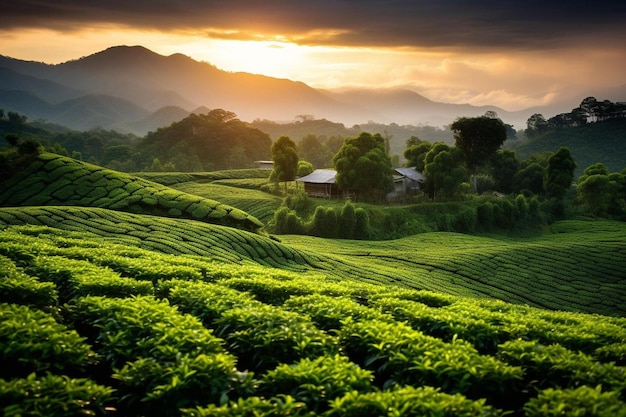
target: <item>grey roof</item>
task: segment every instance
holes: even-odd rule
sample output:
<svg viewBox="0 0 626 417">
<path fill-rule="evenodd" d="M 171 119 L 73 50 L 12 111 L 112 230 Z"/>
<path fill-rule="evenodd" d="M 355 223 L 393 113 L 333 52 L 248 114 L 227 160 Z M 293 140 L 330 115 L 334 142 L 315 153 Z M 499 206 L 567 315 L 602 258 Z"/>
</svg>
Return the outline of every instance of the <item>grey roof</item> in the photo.
<svg viewBox="0 0 626 417">
<path fill-rule="evenodd" d="M 329 169 L 317 169 L 309 175 L 296 179 L 296 181 L 309 183 L 320 184 L 335 184 L 336 171 Z"/>
<path fill-rule="evenodd" d="M 412 167 L 408 168 L 395 168 L 395 171 L 401 175 L 405 176 L 411 180 L 418 182 L 422 182 L 426 179 L 425 178 L 421 173 L 415 170 L 415 167 Z"/>
</svg>

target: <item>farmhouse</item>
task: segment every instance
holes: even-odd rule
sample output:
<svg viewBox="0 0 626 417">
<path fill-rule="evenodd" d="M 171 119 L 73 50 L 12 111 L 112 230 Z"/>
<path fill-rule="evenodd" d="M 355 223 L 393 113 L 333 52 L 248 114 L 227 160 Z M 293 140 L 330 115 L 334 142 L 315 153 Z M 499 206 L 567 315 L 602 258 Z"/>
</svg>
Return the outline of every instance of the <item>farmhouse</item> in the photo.
<svg viewBox="0 0 626 417">
<path fill-rule="evenodd" d="M 296 179 L 296 182 L 304 184 L 304 190 L 310 197 L 333 198 L 339 198 L 343 196 L 342 192 L 335 183 L 336 171 L 331 169 L 318 169 L 306 176 Z M 396 168 L 394 175 L 394 190 L 387 195 L 387 199 L 392 200 L 402 198 L 408 195 L 414 195 L 418 193 L 425 179 L 423 175 L 413 168 Z"/>
<path fill-rule="evenodd" d="M 341 197 L 342 193 L 339 189 L 335 182 L 336 171 L 329 169 L 317 169 L 309 175 L 296 179 L 296 183 L 304 183 L 304 190 L 308 196 L 326 198 Z"/>
</svg>

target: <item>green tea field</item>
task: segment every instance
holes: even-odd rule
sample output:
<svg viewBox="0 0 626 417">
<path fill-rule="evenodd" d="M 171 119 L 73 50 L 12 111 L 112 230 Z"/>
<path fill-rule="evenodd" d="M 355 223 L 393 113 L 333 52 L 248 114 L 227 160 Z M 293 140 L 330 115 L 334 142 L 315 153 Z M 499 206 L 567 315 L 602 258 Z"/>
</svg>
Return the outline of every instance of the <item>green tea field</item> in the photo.
<svg viewBox="0 0 626 417">
<path fill-rule="evenodd" d="M 547 232 L 530 237 L 480 236 L 446 232 L 426 233 L 390 241 L 350 241 L 290 235 L 271 237 L 262 229 L 262 221 L 281 200 L 257 189 L 262 180 L 245 174 L 180 175 L 176 181 L 153 177 L 154 182 L 45 153 L 0 185 L 0 404 L 5 416 L 464 416 L 626 416 L 626 225 L 620 222 L 575 220 L 555 222 Z"/>
</svg>

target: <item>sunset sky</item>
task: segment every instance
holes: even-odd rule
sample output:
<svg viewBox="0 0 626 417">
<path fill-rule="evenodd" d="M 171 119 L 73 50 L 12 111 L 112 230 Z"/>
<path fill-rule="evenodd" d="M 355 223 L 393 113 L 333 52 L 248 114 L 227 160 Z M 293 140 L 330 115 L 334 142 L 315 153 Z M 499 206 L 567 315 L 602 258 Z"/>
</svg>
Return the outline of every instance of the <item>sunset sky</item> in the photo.
<svg viewBox="0 0 626 417">
<path fill-rule="evenodd" d="M 0 0 L 0 55 L 55 64 L 89 55 L 116 45 L 141 45 L 163 55 L 181 53 L 228 71 L 242 71 L 301 81 L 318 88 L 407 86 L 433 100 L 456 103 L 489 104 L 513 110 L 574 98 L 579 101 L 587 95 L 626 101 L 626 97 L 603 97 L 604 92 L 626 91 L 626 1 L 539 1 L 449 0 L 445 1 L 319 0 L 221 0 L 54 0 Z"/>
</svg>

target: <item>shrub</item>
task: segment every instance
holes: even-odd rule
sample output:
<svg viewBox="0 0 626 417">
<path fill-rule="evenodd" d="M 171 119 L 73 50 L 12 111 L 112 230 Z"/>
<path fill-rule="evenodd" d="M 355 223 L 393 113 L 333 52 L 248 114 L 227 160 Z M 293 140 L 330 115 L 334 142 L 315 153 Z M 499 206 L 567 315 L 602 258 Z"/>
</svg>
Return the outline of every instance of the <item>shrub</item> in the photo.
<svg viewBox="0 0 626 417">
<path fill-rule="evenodd" d="M 337 215 L 332 207 L 317 206 L 313 216 L 313 223 L 311 229 L 311 233 L 315 236 L 330 238 L 336 237 L 337 233 Z"/>
<path fill-rule="evenodd" d="M 351 239 L 354 237 L 356 225 L 356 217 L 355 208 L 353 204 L 348 200 L 344 205 L 341 210 L 338 220 L 338 236 L 341 238 Z"/>
<path fill-rule="evenodd" d="M 370 220 L 367 211 L 360 207 L 355 210 L 355 230 L 354 237 L 355 239 L 366 240 L 370 238 L 371 234 Z"/>
<path fill-rule="evenodd" d="M 252 374 L 238 372 L 235 366 L 236 360 L 233 356 L 221 353 L 208 355 L 202 354 L 197 356 L 177 355 L 174 361 L 159 361 L 153 358 L 142 358 L 128 363 L 118 372 L 113 377 L 121 382 L 118 389 L 122 399 L 123 412 L 127 415 L 171 416 L 178 414 L 180 408 L 192 407 L 222 402 L 231 395 L 236 397 L 248 395 L 252 392 Z"/>
<path fill-rule="evenodd" d="M 64 325 L 59 323 L 50 315 L 41 311 L 31 309 L 25 306 L 0 304 L 0 361 L 3 365 L 3 376 L 25 376 L 32 372 L 58 371 L 73 373 L 83 371 L 90 365 L 95 364 L 96 360 L 96 355 L 85 341 L 76 331 L 67 329 Z"/>
<path fill-rule="evenodd" d="M 526 417 L 554 417 L 561 416 L 584 417 L 622 417 L 626 416 L 626 403 L 620 400 L 618 392 L 602 392 L 601 385 L 594 388 L 586 386 L 573 389 L 548 389 L 541 391 L 537 397 L 529 400 L 523 407 Z"/>
<path fill-rule="evenodd" d="M 38 376 L 31 373 L 27 378 L 7 381 L 0 379 L 0 406 L 5 417 L 38 416 L 73 417 L 80 415 L 93 416 L 102 416 L 109 415 L 106 409 L 114 389 L 97 384 L 89 379 L 74 379 L 67 376 L 48 375 L 44 376 Z"/>
<path fill-rule="evenodd" d="M 353 322 L 348 318 L 339 333 L 340 345 L 351 360 L 375 372 L 377 385 L 383 388 L 394 385 L 423 385 L 440 386 L 446 392 L 459 393 L 478 398 L 487 398 L 493 401 L 503 401 L 504 396 L 514 397 L 520 390 L 522 374 L 522 368 L 510 366 L 490 356 L 479 355 L 469 343 L 454 338 L 450 344 L 415 330 L 403 323 L 390 323 L 373 320 L 364 322 Z"/>
<path fill-rule="evenodd" d="M 310 358 L 336 352 L 337 347 L 333 339 L 317 328 L 307 318 L 296 313 L 285 311 L 280 308 L 261 304 L 244 308 L 234 308 L 224 312 L 220 318 L 216 320 L 216 334 L 223 338 L 227 341 L 229 350 L 234 353 L 240 360 L 239 364 L 242 368 L 260 372 L 273 368 L 282 363 L 290 363 L 303 358 Z"/>
<path fill-rule="evenodd" d="M 363 394 L 355 391 L 349 393 L 342 397 L 335 400 L 331 403 L 331 410 L 326 414 L 330 417 L 360 417 L 364 416 L 395 417 L 399 416 L 406 417 L 489 417 L 504 416 L 501 411 L 485 404 L 484 400 L 472 401 L 459 394 L 452 395 L 440 392 L 437 388 L 427 387 L 404 387 L 391 390 Z"/>
<path fill-rule="evenodd" d="M 315 413 L 308 411 L 304 403 L 295 401 L 293 397 L 286 395 L 279 396 L 267 399 L 255 396 L 247 398 L 240 398 L 235 402 L 231 402 L 222 406 L 214 405 L 210 405 L 204 408 L 189 409 L 183 410 L 182 416 L 185 417 L 285 417 L 315 417 Z"/>
<path fill-rule="evenodd" d="M 18 269 L 10 259 L 4 256 L 0 255 L 0 303 L 2 302 L 33 306 L 41 308 L 48 308 L 57 305 L 58 298 L 57 294 L 56 287 L 53 283 L 44 282 L 40 282 L 35 278 L 28 275 Z"/>
<path fill-rule="evenodd" d="M 306 358 L 293 365 L 282 364 L 273 370 L 268 371 L 262 378 L 259 392 L 269 396 L 284 394 L 290 395 L 298 401 L 306 403 L 309 409 L 318 412 L 328 410 L 329 402 L 352 391 L 367 392 L 372 389 L 371 382 L 373 378 L 371 371 L 365 370 L 353 363 L 343 356 L 337 355 L 333 356 L 324 356 L 313 360 Z"/>
</svg>

